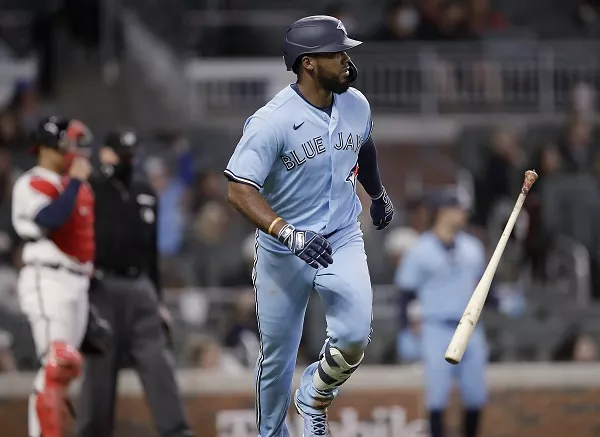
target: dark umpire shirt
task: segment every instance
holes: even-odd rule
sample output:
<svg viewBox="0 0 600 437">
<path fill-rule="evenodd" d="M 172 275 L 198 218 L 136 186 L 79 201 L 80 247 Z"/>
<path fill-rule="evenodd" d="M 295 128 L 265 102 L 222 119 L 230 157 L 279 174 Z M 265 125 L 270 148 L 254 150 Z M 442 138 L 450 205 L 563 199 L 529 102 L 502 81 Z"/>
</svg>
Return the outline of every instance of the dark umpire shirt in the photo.
<svg viewBox="0 0 600 437">
<path fill-rule="evenodd" d="M 93 173 L 89 181 L 93 189 L 95 197 L 95 213 L 96 255 L 95 266 L 100 272 L 126 278 L 136 278 L 143 274 L 147 275 L 155 286 L 157 294 L 161 292 L 158 269 L 157 232 L 157 197 L 147 182 L 135 179 L 128 187 L 117 179 L 106 177 L 103 173 Z"/>
</svg>

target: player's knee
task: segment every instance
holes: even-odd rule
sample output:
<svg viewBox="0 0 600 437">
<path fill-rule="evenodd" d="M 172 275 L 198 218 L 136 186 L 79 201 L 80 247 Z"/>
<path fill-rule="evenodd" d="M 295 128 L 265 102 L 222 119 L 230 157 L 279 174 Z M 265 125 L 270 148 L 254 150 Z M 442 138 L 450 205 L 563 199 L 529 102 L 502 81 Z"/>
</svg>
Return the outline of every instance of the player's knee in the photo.
<svg viewBox="0 0 600 437">
<path fill-rule="evenodd" d="M 45 366 L 45 376 L 48 383 L 66 386 L 80 375 L 83 363 L 83 358 L 76 348 L 64 342 L 52 342 L 49 351 Z"/>
<path fill-rule="evenodd" d="M 352 327 L 355 329 L 349 329 L 339 334 L 335 346 L 349 362 L 357 361 L 362 356 L 370 340 L 371 327 L 370 326 L 361 328 L 357 326 Z"/>
<path fill-rule="evenodd" d="M 450 395 L 450 388 L 444 385 L 438 386 L 434 386 L 432 382 L 428 382 L 426 397 L 426 402 L 428 410 L 432 411 L 439 410 L 444 410 L 447 406 L 449 401 Z"/>
<path fill-rule="evenodd" d="M 460 391 L 462 402 L 466 408 L 478 408 L 483 406 L 487 401 L 487 387 L 484 378 L 485 377 L 477 378 L 476 372 L 473 371 L 475 379 L 467 381 L 460 381 Z"/>
<path fill-rule="evenodd" d="M 481 408 L 486 404 L 487 400 L 487 391 L 483 388 L 479 388 L 471 390 L 465 391 L 461 394 L 462 400 L 463 405 L 468 409 L 477 409 Z"/>
</svg>

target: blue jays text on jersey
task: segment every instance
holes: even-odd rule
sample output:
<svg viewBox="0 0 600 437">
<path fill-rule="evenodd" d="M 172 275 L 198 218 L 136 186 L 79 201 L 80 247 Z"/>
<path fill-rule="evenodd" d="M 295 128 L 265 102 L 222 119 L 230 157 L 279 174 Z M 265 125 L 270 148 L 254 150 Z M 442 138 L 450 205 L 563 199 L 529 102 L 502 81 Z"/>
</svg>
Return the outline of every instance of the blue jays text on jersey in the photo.
<svg viewBox="0 0 600 437">
<path fill-rule="evenodd" d="M 284 165 L 288 171 L 292 170 L 321 154 L 326 152 L 322 136 L 319 136 L 305 142 L 297 149 L 293 150 L 287 155 L 281 155 L 280 157 Z M 332 146 L 336 150 L 348 150 L 357 154 L 358 155 L 362 142 L 362 134 L 353 135 L 351 132 L 346 138 L 344 132 L 338 132 L 338 142 Z"/>
<path fill-rule="evenodd" d="M 356 177 L 358 173 L 358 154 L 362 145 L 371 135 L 372 127 L 370 106 L 363 94 L 352 87 L 348 92 L 334 96 L 330 114 L 310 104 L 289 85 L 245 122 L 243 135 L 228 164 L 225 175 L 232 180 L 249 184 L 260 190 L 272 209 L 285 220 L 300 229 L 311 230 L 325 235 L 356 222 L 362 206 L 356 193 Z M 287 250 L 273 237 L 260 233 L 259 244 L 271 250 L 282 251 Z"/>
</svg>

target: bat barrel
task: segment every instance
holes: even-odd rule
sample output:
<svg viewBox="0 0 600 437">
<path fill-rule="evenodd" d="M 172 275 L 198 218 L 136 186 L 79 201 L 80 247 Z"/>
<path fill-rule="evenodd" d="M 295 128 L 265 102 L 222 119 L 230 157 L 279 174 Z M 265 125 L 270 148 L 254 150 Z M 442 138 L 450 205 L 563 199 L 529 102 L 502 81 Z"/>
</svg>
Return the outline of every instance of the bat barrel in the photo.
<svg viewBox="0 0 600 437">
<path fill-rule="evenodd" d="M 525 199 L 538 176 L 535 171 L 529 170 L 525 172 L 525 176 L 521 191 L 514 208 L 508 220 L 504 230 L 482 277 L 474 291 L 457 327 L 445 354 L 445 360 L 449 363 L 454 364 L 458 364 L 462 359 L 470 339 L 474 331 L 489 291 L 490 286 L 496 271 L 498 264 L 503 253 L 517 218 L 524 203 Z"/>
</svg>

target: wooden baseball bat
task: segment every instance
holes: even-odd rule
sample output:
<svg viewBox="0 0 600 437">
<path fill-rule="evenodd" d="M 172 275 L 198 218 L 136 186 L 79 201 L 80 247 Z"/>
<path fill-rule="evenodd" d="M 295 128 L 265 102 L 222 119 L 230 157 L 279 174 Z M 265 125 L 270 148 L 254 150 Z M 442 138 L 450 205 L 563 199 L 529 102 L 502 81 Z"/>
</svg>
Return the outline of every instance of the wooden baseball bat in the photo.
<svg viewBox="0 0 600 437">
<path fill-rule="evenodd" d="M 499 241 L 487 266 L 480 280 L 471 297 L 454 333 L 451 341 L 445 353 L 445 359 L 448 363 L 457 364 L 461 361 L 470 339 L 474 331 L 479 319 L 491 285 L 492 281 L 509 238 L 525 200 L 533 184 L 537 180 L 538 176 L 534 170 L 529 170 L 525 172 L 525 176 L 521 191 Z"/>
</svg>

